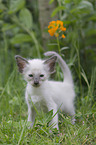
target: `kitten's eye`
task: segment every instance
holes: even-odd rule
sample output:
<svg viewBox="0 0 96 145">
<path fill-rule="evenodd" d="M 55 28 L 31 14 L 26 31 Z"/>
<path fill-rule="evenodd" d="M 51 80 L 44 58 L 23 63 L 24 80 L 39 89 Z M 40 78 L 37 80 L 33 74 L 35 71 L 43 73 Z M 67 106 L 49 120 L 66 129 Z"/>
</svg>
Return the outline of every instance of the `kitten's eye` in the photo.
<svg viewBox="0 0 96 145">
<path fill-rule="evenodd" d="M 44 77 L 43 73 L 42 75 L 41 73 L 40 77 Z"/>
<path fill-rule="evenodd" d="M 33 77 L 33 75 L 31 74 L 29 74 L 29 77 Z"/>
</svg>

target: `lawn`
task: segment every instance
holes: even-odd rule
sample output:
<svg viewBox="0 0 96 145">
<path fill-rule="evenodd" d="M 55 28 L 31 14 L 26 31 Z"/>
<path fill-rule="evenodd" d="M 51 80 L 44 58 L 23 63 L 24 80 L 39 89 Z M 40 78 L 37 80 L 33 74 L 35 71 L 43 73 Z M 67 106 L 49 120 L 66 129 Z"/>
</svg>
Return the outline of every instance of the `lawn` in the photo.
<svg viewBox="0 0 96 145">
<path fill-rule="evenodd" d="M 93 100 L 93 98 L 90 94 L 93 92 L 89 92 L 86 96 L 83 95 L 82 97 L 78 98 L 78 94 L 76 94 L 76 98 L 75 102 L 76 108 L 76 121 L 75 125 L 72 125 L 70 116 L 66 115 L 61 112 L 60 114 L 59 112 L 59 126 L 60 130 L 59 133 L 56 129 L 52 129 L 52 127 L 48 127 L 49 122 L 52 117 L 52 111 L 45 114 L 42 112 L 38 112 L 37 115 L 34 126 L 33 128 L 29 128 L 30 125 L 27 121 L 27 106 L 25 102 L 24 93 L 25 88 L 26 84 L 21 75 L 17 72 L 17 68 L 15 67 L 13 71 L 10 74 L 6 83 L 4 87 L 0 87 L 0 93 L 1 91 L 0 98 L 0 144 L 23 144 L 28 144 L 32 145 L 39 144 L 45 145 L 66 144 L 66 145 L 70 144 L 90 144 L 95 145 L 96 143 L 96 104 Z"/>
</svg>

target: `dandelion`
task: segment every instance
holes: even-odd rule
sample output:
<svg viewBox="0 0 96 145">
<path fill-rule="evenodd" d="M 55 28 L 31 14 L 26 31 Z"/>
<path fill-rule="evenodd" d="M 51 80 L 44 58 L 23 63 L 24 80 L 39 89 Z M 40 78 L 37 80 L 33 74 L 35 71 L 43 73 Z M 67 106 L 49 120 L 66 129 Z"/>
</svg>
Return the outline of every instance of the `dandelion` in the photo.
<svg viewBox="0 0 96 145">
<path fill-rule="evenodd" d="M 65 31 L 66 31 L 66 29 L 63 25 L 63 22 L 59 20 L 55 21 L 52 21 L 50 22 L 48 27 L 48 31 L 51 37 L 52 36 L 59 37 L 61 34 L 62 39 L 63 38 L 65 38 L 65 35 L 63 33 L 62 36 L 61 33 Z"/>
</svg>

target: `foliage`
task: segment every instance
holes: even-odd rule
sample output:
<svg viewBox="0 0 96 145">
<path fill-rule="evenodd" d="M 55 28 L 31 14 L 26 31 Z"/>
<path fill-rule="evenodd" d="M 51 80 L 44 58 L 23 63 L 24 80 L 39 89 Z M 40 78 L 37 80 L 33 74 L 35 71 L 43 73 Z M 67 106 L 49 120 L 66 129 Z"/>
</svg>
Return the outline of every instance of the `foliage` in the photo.
<svg viewBox="0 0 96 145">
<path fill-rule="evenodd" d="M 58 0 L 58 5 L 55 10 L 53 10 L 52 16 L 54 16 L 59 13 L 59 16 L 62 21 L 64 21 L 64 23 L 67 29 L 67 35 L 65 40 L 63 40 L 63 47 L 67 45 L 68 46 L 69 46 L 71 52 L 70 53 L 70 59 L 71 61 L 77 52 L 76 47 L 80 52 L 81 64 L 84 68 L 88 75 L 89 77 L 90 75 L 90 70 L 95 66 L 96 58 L 96 30 L 95 32 L 96 24 L 96 10 L 94 4 L 95 1 L 93 0 L 93 5 L 91 1 L 85 0 L 77 0 L 79 1 L 73 0 Z M 61 42 L 61 47 L 62 45 L 62 40 Z M 87 68 L 90 66 L 90 69 Z M 94 65 L 91 65 L 92 64 Z"/>
<path fill-rule="evenodd" d="M 13 68 L 14 56 L 15 55 L 19 53 L 20 55 L 20 52 L 23 56 L 30 57 L 37 57 L 37 55 L 40 59 L 40 51 L 42 51 L 42 49 L 38 40 L 40 39 L 39 35 L 36 36 L 37 33 L 38 35 L 38 27 L 35 27 L 35 25 L 33 21 L 33 17 L 32 14 L 28 8 L 26 8 L 26 1 L 24 0 L 20 0 L 12 1 L 14 0 L 7 1 L 1 0 L 0 3 L 0 28 L 1 26 L 0 33 L 0 52 L 1 56 L 0 58 L 0 62 L 3 62 L 3 60 L 5 64 L 4 67 L 1 63 L 3 73 L 2 73 L 5 77 L 4 76 L 2 80 L 2 76 L 0 76 L 0 80 L 4 86 L 4 83 L 8 80 L 8 76 Z M 8 67 L 5 71 L 5 66 L 13 66 L 10 68 Z M 10 61 L 6 61 L 9 59 L 10 59 Z M 1 73 L 1 69 L 0 71 Z"/>
<path fill-rule="evenodd" d="M 36 49 L 35 52 L 36 54 L 37 52 L 37 56 L 40 57 L 40 45 L 38 41 L 37 42 L 36 33 L 33 31 L 34 27 L 33 18 L 31 13 L 25 6 L 25 0 L 20 0 L 15 1 L 11 0 L 5 5 L 2 0 L 0 3 L 1 7 L 0 6 L 1 16 L 1 30 L 3 38 L 1 40 L 3 39 L 3 45 L 5 40 L 6 42 L 5 50 L 6 52 L 9 47 L 9 46 L 14 49 L 15 48 L 17 47 L 22 48 L 22 43 L 28 46 L 28 44 L 30 48 L 33 47 Z"/>
</svg>

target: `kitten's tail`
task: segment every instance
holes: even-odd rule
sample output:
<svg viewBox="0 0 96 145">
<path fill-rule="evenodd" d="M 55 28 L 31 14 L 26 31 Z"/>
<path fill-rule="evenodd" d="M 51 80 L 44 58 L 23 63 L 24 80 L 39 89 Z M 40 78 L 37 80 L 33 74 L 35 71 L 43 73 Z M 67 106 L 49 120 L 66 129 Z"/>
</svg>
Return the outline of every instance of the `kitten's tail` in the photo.
<svg viewBox="0 0 96 145">
<path fill-rule="evenodd" d="M 50 56 L 53 55 L 57 56 L 57 61 L 59 64 L 61 68 L 64 75 L 64 83 L 66 81 L 72 84 L 73 84 L 72 76 L 69 68 L 65 61 L 64 61 L 60 55 L 53 51 L 49 51 L 43 54 L 46 56 Z"/>
</svg>

